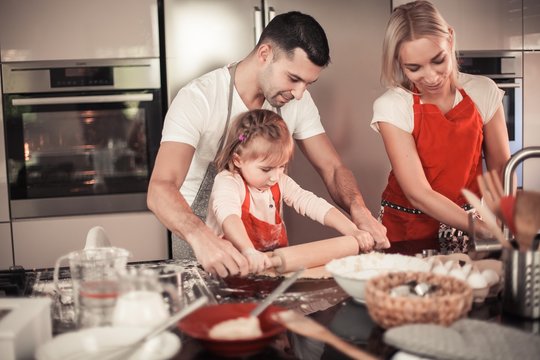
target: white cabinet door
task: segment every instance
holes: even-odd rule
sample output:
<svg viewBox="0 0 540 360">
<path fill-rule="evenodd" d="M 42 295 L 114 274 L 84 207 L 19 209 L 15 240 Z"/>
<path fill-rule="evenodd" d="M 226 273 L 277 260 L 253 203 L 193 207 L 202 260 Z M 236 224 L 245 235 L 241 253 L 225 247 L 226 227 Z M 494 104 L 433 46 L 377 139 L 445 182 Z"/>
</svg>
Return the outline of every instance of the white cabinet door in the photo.
<svg viewBox="0 0 540 360">
<path fill-rule="evenodd" d="M 133 58 L 159 57 L 159 41 L 157 9 L 157 0 L 45 0 L 1 0 L 0 5 L 0 42 L 2 62 L 70 59 Z"/>
<path fill-rule="evenodd" d="M 524 50 L 540 50 L 540 1 L 536 0 L 523 0 L 523 18 L 524 40 Z"/>
<path fill-rule="evenodd" d="M 261 10 L 262 6 L 261 0 L 164 0 L 164 17 L 166 66 L 169 104 L 173 100 L 179 89 L 190 81 L 207 72 L 243 58 L 255 47 L 255 30 L 262 20 Z M 256 16 L 260 21 L 256 25 Z"/>
<path fill-rule="evenodd" d="M 540 88 L 540 52 L 525 52 L 524 57 L 524 70 L 523 79 L 524 87 L 523 91 L 524 105 L 523 113 L 524 115 L 524 147 L 536 146 L 540 146 L 540 104 L 539 100 Z M 540 158 L 526 159 L 523 165 L 523 189 L 540 191 Z"/>
<path fill-rule="evenodd" d="M 431 0 L 448 23 L 455 29 L 457 36 L 457 50 L 522 50 L 522 18 L 522 0 Z M 409 2 L 409 0 L 393 0 L 393 7 Z M 538 0 L 529 0 L 533 2 Z"/>
<path fill-rule="evenodd" d="M 12 250 L 11 232 L 10 223 L 0 223 L 0 270 L 4 270 L 8 268 L 13 265 Z"/>
<path fill-rule="evenodd" d="M 132 255 L 128 261 L 147 261 L 164 259 L 168 258 L 167 231 L 151 212 L 141 212 L 137 213 L 124 213 L 101 215 L 43 218 L 13 221 L 13 236 L 14 242 L 15 264 L 27 268 L 52 268 L 58 257 L 71 251 L 84 248 L 87 233 L 94 226 L 103 226 L 113 246 L 124 248 L 130 251 Z"/>
</svg>

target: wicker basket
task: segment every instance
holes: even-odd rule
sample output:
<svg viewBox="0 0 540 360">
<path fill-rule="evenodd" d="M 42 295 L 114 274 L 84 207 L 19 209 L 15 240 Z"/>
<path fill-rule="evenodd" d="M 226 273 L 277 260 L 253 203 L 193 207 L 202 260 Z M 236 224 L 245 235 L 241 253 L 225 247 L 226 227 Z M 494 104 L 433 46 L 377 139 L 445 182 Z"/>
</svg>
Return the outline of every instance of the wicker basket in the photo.
<svg viewBox="0 0 540 360">
<path fill-rule="evenodd" d="M 369 280 L 366 286 L 366 305 L 373 320 L 383 328 L 389 328 L 405 324 L 418 323 L 433 323 L 448 326 L 458 319 L 466 315 L 471 308 L 473 299 L 472 290 L 466 283 L 455 278 L 431 273 L 413 272 L 397 272 L 378 276 Z M 404 284 L 413 280 L 437 285 L 438 289 L 430 296 L 422 297 L 391 296 L 390 291 L 393 287 Z"/>
</svg>

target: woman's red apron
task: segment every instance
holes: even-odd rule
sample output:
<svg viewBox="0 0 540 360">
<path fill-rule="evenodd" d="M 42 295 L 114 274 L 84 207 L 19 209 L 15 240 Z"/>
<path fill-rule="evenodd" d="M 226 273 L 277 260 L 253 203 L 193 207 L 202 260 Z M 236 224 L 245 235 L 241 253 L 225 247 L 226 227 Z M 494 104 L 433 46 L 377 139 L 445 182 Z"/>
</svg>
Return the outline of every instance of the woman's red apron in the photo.
<svg viewBox="0 0 540 360">
<path fill-rule="evenodd" d="M 280 216 L 280 200 L 281 196 L 279 186 L 277 183 L 270 188 L 275 206 L 275 224 L 268 223 L 257 218 L 250 213 L 250 193 L 246 183 L 244 181 L 246 192 L 245 198 L 242 207 L 242 214 L 241 218 L 243 222 L 249 237 L 257 250 L 262 251 L 269 251 L 279 247 L 288 246 L 288 240 L 285 227 Z"/>
<path fill-rule="evenodd" d="M 460 89 L 463 99 L 444 116 L 435 104 L 421 104 L 419 95 L 414 95 L 414 129 L 412 133 L 425 175 L 433 190 L 438 192 L 460 206 L 464 206 L 466 202 L 461 193 L 461 188 L 466 188 L 479 195 L 480 193 L 475 177 L 483 172 L 481 159 L 483 135 L 483 121 L 475 105 L 465 91 Z M 414 208 L 403 193 L 392 170 L 389 176 L 388 184 L 382 195 L 382 203 L 384 210 L 382 222 L 387 229 L 387 235 L 392 244 L 392 251 L 398 250 L 401 241 L 413 241 L 422 248 L 438 248 L 438 231 L 440 222 Z"/>
</svg>

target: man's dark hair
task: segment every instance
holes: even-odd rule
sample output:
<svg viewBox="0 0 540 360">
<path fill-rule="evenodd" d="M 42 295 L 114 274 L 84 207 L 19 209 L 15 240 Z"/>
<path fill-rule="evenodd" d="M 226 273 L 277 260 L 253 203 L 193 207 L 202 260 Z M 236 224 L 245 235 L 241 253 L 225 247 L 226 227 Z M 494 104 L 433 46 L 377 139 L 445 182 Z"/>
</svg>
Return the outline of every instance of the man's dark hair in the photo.
<svg viewBox="0 0 540 360">
<path fill-rule="evenodd" d="M 326 35 L 322 27 L 312 16 L 295 11 L 290 12 L 278 15 L 272 19 L 263 31 L 258 42 L 257 47 L 264 43 L 272 42 L 291 56 L 295 48 L 299 48 L 305 51 L 309 60 L 317 66 L 324 67 L 330 63 L 329 47 Z"/>
</svg>

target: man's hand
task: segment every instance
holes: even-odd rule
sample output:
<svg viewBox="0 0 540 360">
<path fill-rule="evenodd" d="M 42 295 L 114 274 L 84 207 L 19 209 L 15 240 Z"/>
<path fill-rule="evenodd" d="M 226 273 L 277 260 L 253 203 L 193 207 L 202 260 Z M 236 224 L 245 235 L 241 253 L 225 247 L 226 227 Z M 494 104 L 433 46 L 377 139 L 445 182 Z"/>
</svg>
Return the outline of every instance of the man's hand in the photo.
<svg viewBox="0 0 540 360">
<path fill-rule="evenodd" d="M 361 230 L 367 231 L 372 236 L 375 243 L 374 249 L 385 249 L 390 247 L 390 243 L 386 235 L 386 228 L 373 217 L 371 213 L 367 208 L 356 203 L 351 205 L 350 211 L 352 220 L 357 226 Z"/>
<path fill-rule="evenodd" d="M 362 230 L 356 230 L 351 234 L 357 241 L 359 245 L 360 251 L 365 253 L 371 251 L 374 247 L 375 243 L 373 238 L 371 234 L 366 231 Z"/>
<path fill-rule="evenodd" d="M 221 277 L 226 277 L 230 275 L 238 275 L 245 276 L 249 273 L 248 261 L 233 245 L 230 241 L 219 238 L 209 231 L 203 235 L 198 237 L 190 242 L 198 261 L 206 271 L 219 275 Z"/>
</svg>

